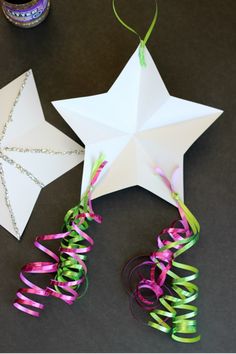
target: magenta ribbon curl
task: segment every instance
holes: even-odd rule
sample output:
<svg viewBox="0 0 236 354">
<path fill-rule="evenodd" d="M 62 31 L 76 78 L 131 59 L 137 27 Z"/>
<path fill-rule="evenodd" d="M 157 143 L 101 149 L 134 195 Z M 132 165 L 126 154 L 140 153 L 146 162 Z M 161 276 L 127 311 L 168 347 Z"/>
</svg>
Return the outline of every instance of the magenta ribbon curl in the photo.
<svg viewBox="0 0 236 354">
<path fill-rule="evenodd" d="M 198 273 L 197 268 L 181 263 L 175 261 L 177 257 L 182 254 L 196 243 L 199 237 L 200 227 L 196 219 L 179 197 L 174 188 L 178 170 L 174 172 L 171 183 L 160 168 L 156 168 L 156 172 L 160 175 L 170 192 L 177 205 L 181 219 L 173 222 L 169 228 L 165 228 L 157 237 L 157 250 L 153 252 L 148 256 L 137 257 L 128 262 L 123 271 L 123 275 L 128 286 L 131 297 L 131 301 L 135 301 L 152 319 L 147 324 L 152 327 L 163 332 L 171 334 L 172 339 L 184 343 L 193 343 L 200 340 L 200 336 L 195 335 L 196 331 L 196 321 L 194 318 L 197 313 L 197 307 L 189 304 L 196 299 L 198 295 L 198 287 L 190 281 L 197 279 Z M 176 269 L 180 269 L 191 274 L 186 276 L 181 276 L 172 271 Z M 132 266 L 133 261 L 136 261 L 136 265 Z"/>
<path fill-rule="evenodd" d="M 19 310 L 35 317 L 39 317 L 40 313 L 38 309 L 43 310 L 45 305 L 31 299 L 27 295 L 35 295 L 45 297 L 52 296 L 60 299 L 70 305 L 77 299 L 81 297 L 78 292 L 78 288 L 87 280 L 87 267 L 83 259 L 92 249 L 94 241 L 84 230 L 88 228 L 88 221 L 93 220 L 98 223 L 102 223 L 102 218 L 93 212 L 91 194 L 100 174 L 107 162 L 101 157 L 94 165 L 91 181 L 87 191 L 85 195 L 82 199 L 79 205 L 68 211 L 65 218 L 65 224 L 67 231 L 62 233 L 38 236 L 34 243 L 35 247 L 46 254 L 53 259 L 51 262 L 35 262 L 29 263 L 22 267 L 20 274 L 20 279 L 27 286 L 21 288 L 17 291 L 15 300 L 13 306 Z M 72 258 L 75 269 L 79 269 L 82 276 L 78 279 L 69 281 L 63 278 L 63 281 L 59 281 L 55 278 L 50 280 L 50 286 L 43 288 L 35 284 L 27 279 L 26 275 L 37 274 L 57 274 L 64 266 L 65 257 L 69 257 L 69 260 L 66 260 L 67 264 Z M 81 241 L 88 242 L 87 246 L 81 245 L 77 248 L 70 246 L 66 247 L 62 247 L 71 234 L 76 236 Z M 48 241 L 54 241 L 62 239 L 58 254 L 41 244 L 41 242 Z"/>
</svg>

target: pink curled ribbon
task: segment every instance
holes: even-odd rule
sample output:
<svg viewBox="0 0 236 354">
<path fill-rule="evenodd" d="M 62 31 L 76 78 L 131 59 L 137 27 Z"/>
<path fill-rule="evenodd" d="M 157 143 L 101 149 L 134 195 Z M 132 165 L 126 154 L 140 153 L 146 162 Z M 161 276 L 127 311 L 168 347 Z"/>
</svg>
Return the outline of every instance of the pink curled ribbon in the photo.
<svg viewBox="0 0 236 354">
<path fill-rule="evenodd" d="M 195 334 L 197 331 L 195 318 L 197 314 L 198 310 L 196 306 L 191 304 L 198 296 L 198 286 L 191 282 L 198 277 L 198 269 L 189 265 L 177 262 L 176 258 L 193 246 L 199 238 L 200 228 L 199 223 L 174 190 L 173 185 L 176 178 L 177 170 L 174 172 L 171 183 L 161 169 L 157 168 L 156 171 L 161 177 L 168 188 L 177 205 L 180 216 L 179 220 L 173 222 L 170 227 L 163 230 L 157 237 L 157 250 L 153 252 L 148 256 L 137 257 L 128 262 L 123 272 L 124 277 L 128 286 L 131 299 L 147 314 L 148 318 L 147 324 L 153 328 L 166 333 L 170 334 L 173 340 L 184 343 L 193 343 L 200 340 L 200 336 Z M 187 275 L 182 276 L 177 273 L 178 270 Z"/>
<path fill-rule="evenodd" d="M 86 192 L 78 205 L 68 211 L 64 219 L 64 232 L 56 234 L 38 236 L 34 243 L 35 247 L 49 256 L 53 260 L 49 262 L 37 262 L 29 263 L 22 267 L 20 274 L 20 279 L 26 286 L 18 290 L 16 296 L 13 306 L 19 310 L 35 317 L 40 317 L 39 309 L 42 310 L 44 305 L 36 301 L 29 298 L 28 295 L 35 295 L 44 297 L 51 296 L 59 298 L 70 305 L 84 294 L 88 286 L 87 269 L 86 263 L 87 255 L 92 249 L 94 242 L 92 238 L 85 232 L 89 226 L 89 222 L 93 220 L 98 223 L 102 223 L 102 218 L 94 213 L 92 206 L 92 201 L 91 197 L 92 191 L 101 173 L 107 162 L 102 155 L 94 164 L 90 183 Z M 25 275 L 38 274 L 55 274 L 54 278 L 50 280 L 50 285 L 43 288 L 30 281 Z M 58 255 L 42 244 L 43 241 L 50 241 L 61 240 L 61 244 L 59 250 Z M 84 287 L 83 293 L 78 292 Z"/>
</svg>

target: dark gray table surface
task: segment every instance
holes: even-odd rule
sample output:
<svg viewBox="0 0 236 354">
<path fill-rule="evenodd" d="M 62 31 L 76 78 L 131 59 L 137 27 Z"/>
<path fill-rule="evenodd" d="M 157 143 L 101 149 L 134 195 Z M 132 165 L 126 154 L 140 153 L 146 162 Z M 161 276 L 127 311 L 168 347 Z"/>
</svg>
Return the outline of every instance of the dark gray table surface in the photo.
<svg viewBox="0 0 236 354">
<path fill-rule="evenodd" d="M 200 288 L 198 326 L 203 339 L 195 345 L 178 344 L 165 335 L 141 324 L 132 317 L 129 309 L 128 298 L 123 288 L 120 277 L 122 267 L 129 258 L 139 254 L 149 253 L 155 249 L 155 235 L 178 216 L 175 208 L 142 188 L 134 187 L 99 198 L 95 202 L 95 210 L 104 217 L 103 225 L 92 225 L 90 233 L 95 239 L 95 247 L 88 260 L 90 285 L 86 296 L 71 307 L 55 299 L 45 299 L 46 308 L 39 320 L 12 309 L 12 304 L 17 288 L 21 286 L 19 272 L 22 265 L 30 261 L 48 259 L 33 247 L 33 241 L 36 235 L 56 232 L 60 230 L 65 211 L 79 200 L 83 163 L 45 188 L 40 195 L 20 243 L 1 227 L 0 263 L 1 267 L 0 294 L 0 350 L 4 352 L 217 352 L 236 352 L 235 262 L 236 258 L 235 209 L 236 83 L 236 0 L 159 0 L 160 18 L 148 45 L 150 51 L 171 94 L 175 96 L 223 109 L 226 113 L 190 148 L 185 157 L 185 201 L 200 221 L 202 230 L 200 241 L 196 247 L 182 257 L 183 261 L 199 266 L 201 274 L 198 284 Z M 109 0 L 54 0 L 49 18 L 43 24 L 32 30 L 23 30 L 16 28 L 0 17 L 0 86 L 2 87 L 28 69 L 33 68 L 46 119 L 78 142 L 79 140 L 51 105 L 51 100 L 98 94 L 108 90 L 137 46 L 137 38 L 120 26 L 114 17 Z M 143 34 L 153 15 L 153 0 L 119 0 L 118 6 L 122 15 Z"/>
</svg>

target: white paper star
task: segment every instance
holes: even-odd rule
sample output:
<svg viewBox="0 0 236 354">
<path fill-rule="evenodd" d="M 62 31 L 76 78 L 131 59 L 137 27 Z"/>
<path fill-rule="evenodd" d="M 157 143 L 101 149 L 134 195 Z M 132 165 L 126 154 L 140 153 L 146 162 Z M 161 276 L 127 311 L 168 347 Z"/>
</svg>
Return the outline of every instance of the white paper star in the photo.
<svg viewBox="0 0 236 354">
<path fill-rule="evenodd" d="M 183 160 L 184 154 L 198 137 L 221 115 L 222 111 L 217 109 L 170 96 L 152 59 L 146 48 L 145 54 L 147 65 L 146 69 L 140 66 L 138 49 L 133 55 L 111 88 L 107 93 L 94 96 L 52 102 L 62 116 L 86 145 L 84 169 L 82 187 L 83 194 L 89 181 L 89 175 L 93 161 L 103 151 L 110 165 L 104 172 L 102 183 L 98 185 L 93 195 L 94 198 L 128 187 L 136 185 L 143 187 L 173 204 L 169 191 L 163 183 L 154 173 L 154 169 L 157 165 L 170 175 L 176 167 L 180 166 L 180 176 L 176 189 L 183 199 Z"/>
<path fill-rule="evenodd" d="M 0 90 L 0 204 L 1 208 L 0 219 L 0 224 L 17 238 L 20 239 L 41 190 L 45 186 L 75 166 L 83 160 L 83 148 L 51 125 L 45 121 L 32 71 L 28 71 Z"/>
</svg>

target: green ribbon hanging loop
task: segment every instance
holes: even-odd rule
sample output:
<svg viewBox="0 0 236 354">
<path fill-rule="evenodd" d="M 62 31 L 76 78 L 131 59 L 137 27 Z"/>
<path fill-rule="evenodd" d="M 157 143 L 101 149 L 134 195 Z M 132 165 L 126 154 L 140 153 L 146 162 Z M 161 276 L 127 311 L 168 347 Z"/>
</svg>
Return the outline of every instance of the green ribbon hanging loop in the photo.
<svg viewBox="0 0 236 354">
<path fill-rule="evenodd" d="M 154 17 L 148 30 L 144 38 L 145 39 L 142 39 L 138 32 L 123 21 L 121 17 L 119 15 L 116 9 L 115 2 L 115 0 L 112 0 L 112 5 L 114 13 L 119 22 L 128 30 L 138 36 L 140 42 L 139 51 L 139 55 L 140 63 L 142 67 L 146 67 L 147 66 L 145 58 L 145 47 L 151 35 L 157 21 L 158 17 L 158 8 L 157 1 L 155 0 L 155 12 Z"/>
</svg>

